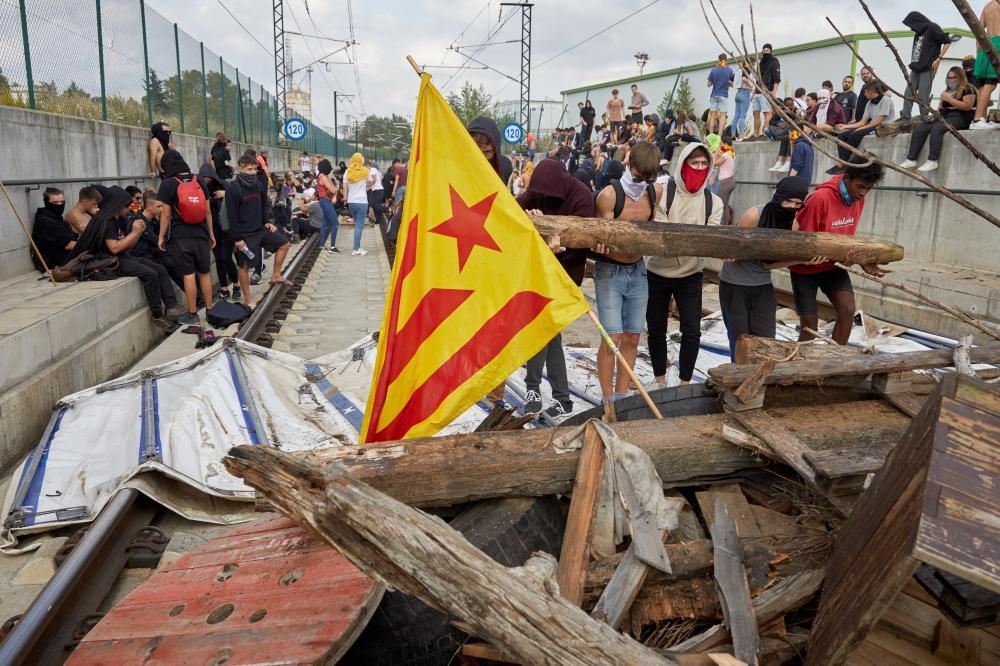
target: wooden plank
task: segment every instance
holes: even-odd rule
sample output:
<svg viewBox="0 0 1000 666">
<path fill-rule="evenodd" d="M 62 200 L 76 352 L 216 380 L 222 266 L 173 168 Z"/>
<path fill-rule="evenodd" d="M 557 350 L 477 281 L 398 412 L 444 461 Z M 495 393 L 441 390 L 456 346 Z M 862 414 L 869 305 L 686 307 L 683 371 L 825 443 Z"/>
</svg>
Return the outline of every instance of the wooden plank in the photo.
<svg viewBox="0 0 1000 666">
<path fill-rule="evenodd" d="M 980 663 L 982 651 L 981 640 L 974 630 L 963 629 L 956 627 L 950 620 L 944 619 L 937 624 L 931 651 L 934 656 L 954 666 Z"/>
<path fill-rule="evenodd" d="M 887 353 L 837 358 L 794 361 L 778 364 L 765 380 L 767 384 L 786 384 L 819 382 L 832 377 L 898 372 L 910 370 L 951 367 L 953 363 L 952 351 L 934 351 L 905 352 L 895 354 Z M 737 388 L 753 371 L 753 366 L 726 364 L 708 370 L 712 383 L 723 388 Z M 970 355 L 973 363 L 1000 363 L 1000 343 L 990 343 L 972 349 Z"/>
<path fill-rule="evenodd" d="M 462 654 L 466 656 L 501 663 L 508 663 L 515 664 L 520 662 L 515 660 L 508 654 L 501 650 L 484 643 L 467 643 L 462 646 Z"/>
<path fill-rule="evenodd" d="M 791 467 L 810 484 L 815 484 L 815 473 L 812 467 L 805 461 L 804 455 L 811 450 L 804 445 L 799 438 L 776 419 L 765 412 L 765 411 L 733 413 L 733 417 L 754 435 L 763 441 L 787 464 Z"/>
<path fill-rule="evenodd" d="M 754 514 L 741 489 L 737 483 L 714 487 L 709 490 L 697 492 L 696 498 L 709 529 L 713 528 L 716 512 L 716 505 L 719 500 L 726 506 L 729 516 L 735 523 L 741 540 L 764 536 L 757 523 Z"/>
<path fill-rule="evenodd" d="M 513 432 L 483 433 L 426 438 L 314 451 L 300 455 L 322 463 L 334 461 L 345 465 L 353 476 L 405 503 L 420 507 L 443 506 L 493 497 L 536 496 L 570 492 L 580 456 L 579 450 L 559 454 L 552 445 L 553 440 L 570 432 L 569 428 L 540 429 Z M 680 481 L 688 484 L 762 466 L 766 462 L 728 444 L 721 436 L 722 426 L 733 421 L 725 413 L 654 420 L 624 422 L 611 425 L 620 438 L 648 452 L 666 488 Z M 795 426 L 797 434 L 814 448 L 854 445 L 861 447 L 897 442 L 910 420 L 878 401 L 863 400 L 830 404 L 816 404 L 768 410 Z"/>
<path fill-rule="evenodd" d="M 560 592 L 565 599 L 577 606 L 582 602 L 595 512 L 604 472 L 605 455 L 603 442 L 593 425 L 588 425 L 586 429 L 565 529 L 556 578 Z"/>
<path fill-rule="evenodd" d="M 824 256 L 836 261 L 853 261 L 857 263 L 885 263 L 902 260 L 903 248 L 897 244 L 877 239 L 826 233 L 803 233 L 774 229 L 658 223 L 553 215 L 530 217 L 543 236 L 558 234 L 564 247 L 590 249 L 601 243 L 617 252 L 661 257 L 690 256 L 729 258 L 738 260 L 759 259 L 778 261 Z"/>
<path fill-rule="evenodd" d="M 714 546 L 715 566 L 714 574 L 726 623 L 731 633 L 736 657 L 752 666 L 758 663 L 759 639 L 757 624 L 752 606 L 749 587 L 744 570 L 736 523 L 730 515 L 725 502 L 720 497 L 715 500 L 713 524 L 711 528 Z"/>
<path fill-rule="evenodd" d="M 739 365 L 752 365 L 769 358 L 785 362 L 793 360 L 803 360 L 862 355 L 862 349 L 854 347 L 826 344 L 819 341 L 812 341 L 804 343 L 792 342 L 744 334 L 738 337 L 735 356 L 735 363 Z"/>
<path fill-rule="evenodd" d="M 631 543 L 590 615 L 599 621 L 603 621 L 617 630 L 628 612 L 636 596 L 646 580 L 650 566 L 639 559 L 635 554 L 635 544 Z"/>
<path fill-rule="evenodd" d="M 763 405 L 763 400 L 764 388 L 766 379 L 773 370 L 776 364 L 776 360 L 772 358 L 766 358 L 753 366 L 753 370 L 741 384 L 732 392 L 734 397 L 743 405 L 748 405 L 758 400 Z"/>
<path fill-rule="evenodd" d="M 925 400 L 926 396 L 918 395 L 911 391 L 892 393 L 887 394 L 883 397 L 891 404 L 908 416 L 915 417 L 922 407 Z"/>
<path fill-rule="evenodd" d="M 846 449 L 810 450 L 804 453 L 804 459 L 816 472 L 820 476 L 830 479 L 860 475 L 876 472 L 882 468 L 889 453 L 889 449 L 873 450 Z"/>
<path fill-rule="evenodd" d="M 536 554 L 521 567 L 508 568 L 494 561 L 442 521 L 399 502 L 352 477 L 342 466 L 316 463 L 269 448 L 248 446 L 233 448 L 223 462 L 228 470 L 265 495 L 278 510 L 308 526 L 365 572 L 469 624 L 487 642 L 510 653 L 520 663 L 583 665 L 601 663 L 663 664 L 673 662 L 595 619 L 559 594 L 555 581 L 556 561 L 548 554 Z"/>
</svg>

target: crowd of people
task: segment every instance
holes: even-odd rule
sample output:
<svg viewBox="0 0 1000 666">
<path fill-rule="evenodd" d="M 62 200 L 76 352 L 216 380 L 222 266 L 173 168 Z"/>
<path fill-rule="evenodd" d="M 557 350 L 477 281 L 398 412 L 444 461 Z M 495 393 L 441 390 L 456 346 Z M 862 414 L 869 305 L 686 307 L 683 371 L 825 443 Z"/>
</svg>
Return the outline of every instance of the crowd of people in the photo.
<svg viewBox="0 0 1000 666">
<path fill-rule="evenodd" d="M 251 285 L 262 284 L 270 260 L 269 284 L 290 284 L 281 271 L 291 243 L 316 232 L 327 251 L 338 254 L 337 239 L 342 217 L 354 221 L 352 256 L 366 256 L 362 243 L 365 228 L 385 218 L 388 209 L 403 199 L 406 182 L 406 165 L 395 159 L 385 175 L 358 152 L 335 168 L 329 159 L 302 152 L 298 172 L 288 171 L 282 177 L 271 172 L 268 151 L 250 148 L 234 159 L 231 142 L 221 133 L 195 172 L 172 143 L 170 123 L 158 122 L 151 126 L 147 152 L 150 179 L 158 182 L 157 189 L 90 184 L 79 191 L 75 205 L 67 210 L 65 192 L 52 186 L 43 192 L 43 205 L 36 211 L 32 239 L 38 251 L 32 255 L 37 267 L 80 279 L 111 279 L 117 277 L 137 277 L 141 282 L 154 324 L 170 333 L 180 325 L 199 325 L 199 309 L 209 309 L 219 299 L 255 306 Z M 210 273 L 213 256 L 218 285 L 216 290 Z"/>
</svg>

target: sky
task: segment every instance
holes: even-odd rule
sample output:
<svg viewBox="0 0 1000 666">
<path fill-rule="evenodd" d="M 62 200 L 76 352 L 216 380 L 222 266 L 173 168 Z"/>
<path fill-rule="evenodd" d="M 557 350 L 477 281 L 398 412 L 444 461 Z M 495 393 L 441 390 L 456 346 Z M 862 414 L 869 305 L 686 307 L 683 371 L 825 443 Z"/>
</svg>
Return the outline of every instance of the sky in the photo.
<svg viewBox="0 0 1000 666">
<path fill-rule="evenodd" d="M 285 30 L 348 40 L 353 26 L 353 52 L 342 51 L 328 58 L 329 68 L 317 65 L 312 77 L 314 120 L 325 126 L 333 125 L 333 90 L 355 97 L 338 101 L 340 112 L 357 116 L 398 114 L 413 118 L 418 82 L 404 56 L 411 54 L 434 75 L 432 80 L 445 95 L 468 81 L 482 86 L 497 101 L 517 99 L 520 86 L 503 76 L 520 77 L 520 9 L 500 26 L 512 11 L 496 2 L 441 0 L 285 0 Z M 720 51 L 695 0 L 537 0 L 532 10 L 531 99 L 559 99 L 559 90 L 639 74 L 634 54 L 640 50 L 650 56 L 645 73 L 713 59 Z M 147 0 L 146 5 L 158 12 L 272 91 L 274 86 L 272 3 L 266 0 L 208 0 L 196 3 L 171 0 Z M 758 43 L 771 42 L 776 48 L 836 36 L 823 17 L 830 16 L 843 33 L 873 31 L 860 6 L 851 0 L 755 0 Z M 907 11 L 918 10 L 945 27 L 964 25 L 951 3 L 935 0 L 868 0 L 884 29 L 899 29 Z M 313 37 L 289 36 L 293 65 L 297 69 L 344 45 Z M 749 16 L 745 0 L 716 0 L 716 4 L 735 35 L 743 23 L 751 43 Z M 492 70 L 468 61 L 449 46 L 473 46 L 494 41 L 474 56 Z M 295 85 L 305 87 L 304 70 L 294 74 Z M 434 69 L 440 65 L 456 67 L 468 62 L 470 69 Z M 225 8 L 229 8 L 252 35 L 245 32 Z M 471 55 L 478 49 L 462 49 Z"/>
</svg>

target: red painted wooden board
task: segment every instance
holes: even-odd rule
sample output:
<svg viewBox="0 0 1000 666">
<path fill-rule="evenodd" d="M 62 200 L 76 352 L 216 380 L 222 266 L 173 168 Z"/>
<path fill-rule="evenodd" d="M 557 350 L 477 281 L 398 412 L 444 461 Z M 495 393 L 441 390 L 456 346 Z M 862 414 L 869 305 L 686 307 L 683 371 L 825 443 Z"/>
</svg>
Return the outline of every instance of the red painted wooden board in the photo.
<svg viewBox="0 0 1000 666">
<path fill-rule="evenodd" d="M 284 518 L 269 518 L 239 528 L 196 549 L 149 578 L 121 602 L 85 637 L 66 663 L 77 665 L 136 664 L 307 664 L 332 662 L 344 653 L 364 627 L 381 599 L 384 588 L 354 567 L 336 551 Z"/>
</svg>

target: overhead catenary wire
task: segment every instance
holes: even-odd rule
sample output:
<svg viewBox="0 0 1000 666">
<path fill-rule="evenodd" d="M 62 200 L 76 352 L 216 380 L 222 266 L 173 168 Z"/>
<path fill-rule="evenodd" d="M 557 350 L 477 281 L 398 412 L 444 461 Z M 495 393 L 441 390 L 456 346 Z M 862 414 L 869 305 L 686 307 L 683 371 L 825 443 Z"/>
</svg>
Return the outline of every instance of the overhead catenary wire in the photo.
<svg viewBox="0 0 1000 666">
<path fill-rule="evenodd" d="M 603 34 L 607 31 L 617 26 L 659 2 L 659 0 L 653 0 L 613 23 L 599 30 L 593 34 L 576 43 L 553 56 L 534 66 L 533 69 L 537 69 L 559 58 L 591 40 Z"/>
<path fill-rule="evenodd" d="M 332 95 L 337 89 L 331 83 L 329 79 L 326 75 L 326 68 L 319 68 L 320 75 Z M 301 31 L 301 26 L 293 8 L 290 2 L 288 6 L 291 17 L 297 28 Z M 324 58 L 317 58 L 315 53 L 307 40 L 305 43 L 307 49 L 314 60 L 318 62 Z M 350 97 L 348 98 L 351 109 L 354 110 L 353 104 Z M 304 1 L 308 14 L 308 3 Z M 317 34 L 320 34 L 314 22 L 314 29 L 317 29 Z M 337 75 L 333 72 L 335 80 Z M 344 48 L 346 49 L 346 44 Z M 339 79 L 338 86 L 339 87 Z"/>
<path fill-rule="evenodd" d="M 267 54 L 273 58 L 274 56 L 273 52 L 267 48 L 264 44 L 260 42 L 257 38 L 233 13 L 221 0 L 217 0 L 218 3 L 251 39 L 264 50 Z"/>
<path fill-rule="evenodd" d="M 356 86 L 356 92 L 361 110 L 361 114 L 365 116 L 365 109 L 356 49 L 355 31 L 354 27 L 353 18 L 352 4 L 351 0 L 347 0 L 347 4 L 349 24 L 350 38 L 352 45 L 352 59 L 354 67 L 354 71 Z"/>
<path fill-rule="evenodd" d="M 449 44 L 453 44 L 461 39 L 465 33 L 473 24 L 488 8 L 490 3 L 486 2 L 476 15 L 470 20 L 462 30 Z M 445 53 L 441 60 L 442 65 L 451 53 L 450 49 L 446 48 Z"/>
<path fill-rule="evenodd" d="M 308 0 L 302 0 L 308 18 L 316 34 L 326 38 L 326 36 L 321 29 L 312 15 Z M 335 90 L 339 91 L 345 89 L 337 74 L 335 69 L 331 69 L 330 71 L 336 84 L 336 88 L 330 85 L 329 81 L 325 75 L 325 70 L 320 70 L 328 88 L 332 92 Z M 348 99 L 348 105 L 352 110 L 356 110 L 353 101 L 353 95 Z M 349 46 L 353 39 L 350 35 L 347 41 Z M 350 53 L 348 56 L 351 59 Z M 310 47 L 310 54 L 312 52 Z"/>
<path fill-rule="evenodd" d="M 516 8 L 509 10 L 508 14 L 499 21 L 497 26 L 489 33 L 484 43 L 478 47 L 472 55 L 474 57 L 479 55 L 483 49 L 492 44 L 493 39 L 514 15 Z M 450 77 L 440 89 L 442 93 L 446 92 L 448 88 L 457 78 L 463 70 L 459 69 Z M 468 65 L 470 60 L 468 55 L 462 54 L 465 59 L 461 65 Z"/>
</svg>

